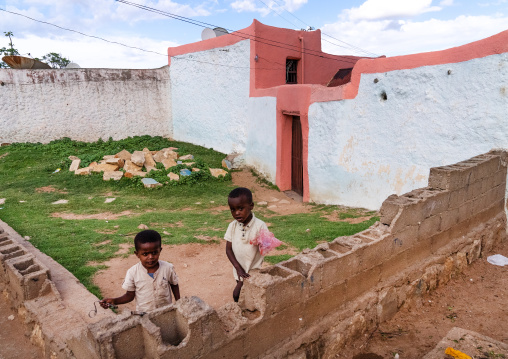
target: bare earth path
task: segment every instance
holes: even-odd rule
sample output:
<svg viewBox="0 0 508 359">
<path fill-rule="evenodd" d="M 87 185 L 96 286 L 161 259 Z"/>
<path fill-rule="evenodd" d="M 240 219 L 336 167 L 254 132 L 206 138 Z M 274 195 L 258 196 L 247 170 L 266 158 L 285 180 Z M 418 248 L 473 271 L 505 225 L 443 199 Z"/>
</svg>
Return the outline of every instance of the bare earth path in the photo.
<svg viewBox="0 0 508 359">
<path fill-rule="evenodd" d="M 476 331 L 508 344 L 508 266 L 500 267 L 489 264 L 485 258 L 481 258 L 450 282 L 424 297 L 422 306 L 403 310 L 388 322 L 384 323 L 371 335 L 363 336 L 348 344 L 341 353 L 336 354 L 336 358 L 351 358 L 359 354 L 374 353 L 384 358 L 393 358 L 394 353 L 398 353 L 401 359 L 420 358 L 430 351 L 447 333 L 453 326 Z M 217 308 L 230 301 L 235 282 L 232 276 L 232 268 L 227 261 L 225 254 L 225 244 L 223 243 L 193 244 L 173 246 L 164 246 L 161 257 L 175 264 L 180 280 L 182 296 L 197 295 L 214 307 Z M 43 357 L 24 335 L 24 329 L 19 322 L 15 312 L 11 311 L 4 298 L 0 295 L 0 359 L 29 358 L 37 359 Z M 308 212 L 308 206 L 290 199 L 285 194 L 258 185 L 249 171 L 234 173 L 233 181 L 237 185 L 253 189 L 255 203 L 266 202 L 270 209 L 279 214 L 287 214 Z M 110 268 L 101 272 L 94 278 L 106 297 L 122 294 L 121 284 L 126 270 L 138 260 L 132 255 L 127 258 L 116 258 L 106 263 Z M 508 241 L 494 250 L 492 254 L 498 253 L 508 257 Z M 122 253 L 132 253 L 132 246 L 126 245 L 122 247 Z M 123 307 L 127 309 L 134 309 L 134 303 Z M 9 315 L 15 315 L 15 320 L 8 320 Z"/>
</svg>

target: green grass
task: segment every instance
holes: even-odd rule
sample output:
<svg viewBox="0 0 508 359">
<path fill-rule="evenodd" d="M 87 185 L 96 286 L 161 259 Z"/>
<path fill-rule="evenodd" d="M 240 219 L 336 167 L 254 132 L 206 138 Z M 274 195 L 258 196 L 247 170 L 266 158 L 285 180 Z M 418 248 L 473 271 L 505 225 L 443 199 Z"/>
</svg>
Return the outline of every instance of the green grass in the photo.
<svg viewBox="0 0 508 359">
<path fill-rule="evenodd" d="M 61 264 L 71 272 L 93 293 L 100 296 L 99 289 L 92 284 L 93 275 L 105 266 L 100 264 L 114 257 L 121 243 L 131 243 L 140 223 L 160 232 L 165 244 L 208 243 L 195 237 L 204 236 L 218 241 L 222 239 L 228 224 L 232 219 L 228 210 L 217 210 L 218 206 L 227 205 L 227 196 L 233 187 L 230 175 L 219 179 L 197 172 L 184 181 L 154 189 L 144 189 L 138 180 L 124 178 L 119 181 L 103 182 L 101 173 L 88 176 L 77 176 L 68 171 L 70 155 L 79 156 L 85 164 L 99 160 L 105 155 L 114 154 L 124 149 L 132 152 L 147 147 L 151 150 L 157 150 L 167 147 L 178 147 L 181 154 L 194 154 L 197 166 L 204 168 L 220 168 L 224 154 L 187 143 L 172 141 L 159 137 L 142 136 L 118 141 L 99 141 L 92 143 L 83 143 L 64 139 L 46 144 L 16 144 L 0 147 L 0 198 L 6 198 L 6 203 L 0 206 L 0 218 L 11 226 L 22 236 L 30 236 L 32 244 Z M 276 237 L 298 250 L 310 248 L 323 241 L 329 241 L 339 236 L 352 234 L 367 228 L 376 221 L 377 217 L 361 223 L 333 222 L 321 217 L 335 210 L 347 214 L 365 215 L 365 211 L 334 206 L 312 206 L 312 213 L 278 216 L 264 207 L 256 207 L 256 216 L 272 224 L 270 228 Z M 70 220 L 52 216 L 56 212 L 83 215 L 109 212 L 118 213 L 129 210 L 132 215 L 111 219 L 76 219 Z M 273 255 L 266 258 L 269 263 L 276 263 L 288 259 L 290 255 Z M 49 186 L 61 192 L 44 193 L 36 189 Z M 69 204 L 55 205 L 50 203 L 60 199 L 69 199 Z M 116 197 L 115 201 L 107 204 L 103 201 L 108 197 Z M 61 172 L 53 173 L 57 168 L 61 168 Z"/>
<path fill-rule="evenodd" d="M 292 255 L 288 254 L 284 254 L 280 255 L 269 255 L 265 256 L 265 261 L 271 264 L 275 264 L 289 259 L 293 257 Z"/>
</svg>

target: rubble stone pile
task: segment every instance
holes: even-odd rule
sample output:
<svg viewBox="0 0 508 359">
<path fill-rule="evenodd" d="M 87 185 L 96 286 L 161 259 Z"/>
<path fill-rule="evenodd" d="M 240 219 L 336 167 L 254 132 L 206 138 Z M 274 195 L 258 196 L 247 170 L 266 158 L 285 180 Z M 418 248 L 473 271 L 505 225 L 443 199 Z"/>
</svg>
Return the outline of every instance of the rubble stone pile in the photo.
<svg viewBox="0 0 508 359">
<path fill-rule="evenodd" d="M 167 174 L 168 181 L 179 181 L 181 176 L 188 176 L 195 172 L 201 171 L 200 168 L 195 167 L 194 156 L 191 154 L 181 155 L 177 152 L 178 148 L 173 147 L 169 147 L 158 151 L 150 151 L 147 147 L 140 151 L 134 151 L 132 154 L 125 149 L 114 155 L 105 155 L 101 161 L 97 162 L 92 162 L 88 166 L 80 168 L 81 159 L 75 156 L 69 156 L 69 159 L 73 161 L 68 169 L 78 175 L 89 175 L 93 173 L 103 173 L 103 180 L 119 180 L 124 177 L 128 178 L 139 177 L 145 177 L 142 181 L 145 187 L 157 187 L 163 185 L 152 178 L 146 178 L 151 171 L 159 171 L 156 164 L 161 163 L 166 170 L 179 165 L 183 165 L 189 167 L 180 170 L 180 175 L 172 172 Z M 224 176 L 228 174 L 226 170 L 219 168 L 209 168 L 210 174 L 215 177 Z M 231 168 L 226 165 L 227 170 Z"/>
</svg>

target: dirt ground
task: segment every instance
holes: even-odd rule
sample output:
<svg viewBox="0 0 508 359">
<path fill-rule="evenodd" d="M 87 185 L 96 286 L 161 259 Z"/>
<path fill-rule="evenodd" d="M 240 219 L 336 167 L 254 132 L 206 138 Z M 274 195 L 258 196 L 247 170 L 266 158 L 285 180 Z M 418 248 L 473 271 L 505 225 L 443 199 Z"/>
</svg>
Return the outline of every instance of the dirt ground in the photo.
<svg viewBox="0 0 508 359">
<path fill-rule="evenodd" d="M 379 327 L 374 333 L 363 336 L 348 344 L 342 352 L 335 354 L 339 358 L 392 358 L 396 352 L 401 359 L 412 358 L 420 358 L 433 349 L 453 326 L 476 331 L 508 344 L 508 266 L 502 267 L 492 265 L 482 258 L 467 268 L 465 272 L 423 298 L 421 306 L 402 310 L 393 318 Z M 235 284 L 232 273 L 232 268 L 225 255 L 225 243 L 221 243 L 177 245 L 164 247 L 160 258 L 174 263 L 180 280 L 182 296 L 197 295 L 212 306 L 217 308 L 232 300 L 232 291 Z M 0 359 L 23 358 L 41 358 L 40 353 L 30 345 L 20 324 L 16 326 L 17 320 L 9 321 L 8 316 L 17 314 L 9 309 L 4 298 L 0 297 Z M 309 211 L 308 206 L 288 198 L 286 194 L 264 187 L 256 183 L 249 171 L 234 173 L 234 183 L 239 186 L 245 186 L 253 189 L 255 203 L 263 202 L 275 212 L 282 214 L 300 213 Z M 101 289 L 105 296 L 116 296 L 124 293 L 120 287 L 126 270 L 137 262 L 137 258 L 132 255 L 127 258 L 116 258 L 106 263 L 110 268 L 99 273 L 95 278 L 95 282 Z M 508 257 L 508 241 L 489 254 L 501 254 Z M 132 253 L 133 248 L 129 245 L 123 245 L 119 253 Z M 474 358 L 489 358 L 493 356 L 475 354 Z M 120 307 L 130 310 L 134 308 L 134 303 Z"/>
<path fill-rule="evenodd" d="M 346 347 L 344 352 L 338 354 L 337 358 L 352 358 L 357 355 L 369 353 L 373 353 L 385 358 L 393 358 L 394 353 L 398 353 L 401 359 L 410 358 L 420 358 L 433 349 L 452 327 L 458 327 L 479 333 L 508 344 L 508 266 L 501 267 L 490 264 L 486 259 L 491 254 L 501 254 L 508 257 L 508 240 L 490 253 L 476 261 L 461 274 L 445 285 L 440 286 L 433 292 L 425 296 L 420 307 L 400 311 L 389 321 L 384 323 L 372 334 L 358 339 Z M 482 348 L 476 353 L 465 353 L 474 358 L 508 358 L 508 353 L 489 353 L 488 348 Z M 495 354 L 503 354 L 506 356 L 495 356 Z"/>
</svg>

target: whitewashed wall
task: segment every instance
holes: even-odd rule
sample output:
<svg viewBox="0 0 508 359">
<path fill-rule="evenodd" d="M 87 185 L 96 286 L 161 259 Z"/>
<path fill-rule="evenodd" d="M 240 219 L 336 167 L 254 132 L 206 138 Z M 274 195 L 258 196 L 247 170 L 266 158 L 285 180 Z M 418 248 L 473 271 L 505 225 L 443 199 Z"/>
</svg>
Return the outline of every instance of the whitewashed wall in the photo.
<svg viewBox="0 0 508 359">
<path fill-rule="evenodd" d="M 185 141 L 211 148 L 226 153 L 244 153 L 246 148 L 247 132 L 250 73 L 250 40 L 244 40 L 230 46 L 176 56 L 172 57 L 170 66 L 173 126 L 173 137 L 181 141 Z"/>
<path fill-rule="evenodd" d="M 106 139 L 110 137 L 118 139 L 136 135 L 149 135 L 172 136 L 171 105 L 169 75 L 168 66 L 160 69 L 146 70 L 95 69 L 43 70 L 28 70 L 0 69 L 0 143 L 27 142 L 46 142 L 64 137 L 85 141 L 95 141 L 99 138 Z"/>
<path fill-rule="evenodd" d="M 454 163 L 488 151 L 493 148 L 508 147 L 508 54 L 504 53 L 460 63 L 423 67 L 414 69 L 362 75 L 358 95 L 356 99 L 312 104 L 309 110 L 309 176 L 310 200 L 322 203 L 333 203 L 377 209 L 385 198 L 392 193 L 401 194 L 415 188 L 426 186 L 430 167 Z M 381 99 L 383 90 L 388 100 Z"/>
<path fill-rule="evenodd" d="M 254 97 L 249 99 L 248 135 L 245 156 L 245 163 L 253 167 L 271 182 L 275 183 L 276 177 L 277 130 L 276 129 L 276 97 Z"/>
</svg>

